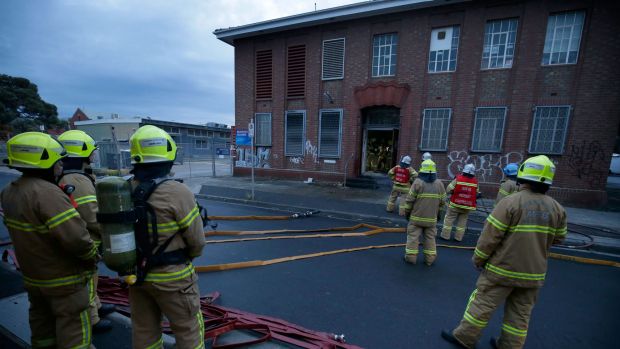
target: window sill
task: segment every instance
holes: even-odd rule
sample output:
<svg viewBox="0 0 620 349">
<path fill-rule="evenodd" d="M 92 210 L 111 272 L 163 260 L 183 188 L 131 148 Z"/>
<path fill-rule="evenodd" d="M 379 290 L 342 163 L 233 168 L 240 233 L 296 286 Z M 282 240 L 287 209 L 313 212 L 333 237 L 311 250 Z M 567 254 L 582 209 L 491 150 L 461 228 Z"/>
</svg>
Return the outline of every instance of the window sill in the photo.
<svg viewBox="0 0 620 349">
<path fill-rule="evenodd" d="M 576 66 L 577 64 L 577 62 L 573 63 L 569 63 L 553 64 L 541 64 L 541 67 L 555 67 L 572 66 Z"/>
<path fill-rule="evenodd" d="M 427 73 L 431 75 L 448 74 L 452 74 L 456 72 L 456 70 L 452 71 L 447 71 L 431 72 L 427 71 Z"/>
<path fill-rule="evenodd" d="M 333 78 L 322 78 L 322 81 L 329 81 L 344 80 L 344 75 L 343 77 Z"/>
<path fill-rule="evenodd" d="M 512 65 L 511 67 L 492 68 L 481 68 L 480 71 L 495 71 L 508 70 L 512 69 Z"/>
<path fill-rule="evenodd" d="M 389 78 L 394 78 L 397 76 L 395 75 L 384 75 L 380 76 L 371 76 L 372 79 L 376 79 Z"/>
<path fill-rule="evenodd" d="M 501 154 L 502 152 L 502 150 L 478 150 L 470 149 L 469 152 L 472 153 L 476 153 L 493 154 Z"/>
</svg>

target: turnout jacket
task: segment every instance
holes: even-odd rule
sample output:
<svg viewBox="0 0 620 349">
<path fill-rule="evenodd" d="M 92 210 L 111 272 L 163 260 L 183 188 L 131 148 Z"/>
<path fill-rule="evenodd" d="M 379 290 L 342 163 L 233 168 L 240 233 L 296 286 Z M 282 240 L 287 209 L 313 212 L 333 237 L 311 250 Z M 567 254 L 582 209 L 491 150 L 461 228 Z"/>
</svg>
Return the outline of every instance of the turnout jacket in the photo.
<svg viewBox="0 0 620 349">
<path fill-rule="evenodd" d="M 390 169 L 388 173 L 389 178 L 392 180 L 394 186 L 404 188 L 409 188 L 410 185 L 418 175 L 418 173 L 411 167 L 406 168 L 409 172 L 409 183 L 401 183 L 397 181 L 396 180 L 396 169 L 401 168 L 399 164 L 391 169 Z"/>
<path fill-rule="evenodd" d="M 0 195 L 0 199 L 4 213 L 4 223 L 7 227 L 22 271 L 25 286 L 46 288 L 66 286 L 72 289 L 76 285 L 83 286 L 94 268 L 97 250 L 86 229 L 86 225 L 72 205 L 69 198 L 57 185 L 40 178 L 23 176 L 7 186 Z"/>
<path fill-rule="evenodd" d="M 506 180 L 502 180 L 500 185 L 496 199 L 495 204 L 496 206 L 499 202 L 499 201 L 508 196 L 518 191 L 518 187 L 516 181 L 515 181 L 511 179 L 504 179 Z"/>
<path fill-rule="evenodd" d="M 531 288 L 540 287 L 544 284 L 547 267 L 548 256 L 551 245 L 561 242 L 567 234 L 567 217 L 564 208 L 551 197 L 524 189 L 501 200 L 492 213 L 488 216 L 474 252 L 473 261 L 477 267 L 484 267 L 483 273 L 493 282 L 506 286 Z"/>
<path fill-rule="evenodd" d="M 183 184 L 173 180 L 168 180 L 157 186 L 147 201 L 152 207 L 155 212 L 157 219 L 158 245 L 153 249 L 153 253 L 171 237 L 171 241 L 164 252 L 169 252 L 184 249 L 190 259 L 200 256 L 203 248 L 206 243 L 204 236 L 202 220 L 193 193 Z M 194 266 L 190 263 L 184 264 L 155 266 L 147 274 L 145 281 L 149 282 L 168 282 L 180 280 L 189 277 L 194 278 Z M 150 225 L 148 231 L 152 231 Z"/>
<path fill-rule="evenodd" d="M 101 242 L 101 234 L 100 227 L 97 221 L 96 216 L 98 209 L 96 194 L 96 190 L 94 182 L 95 178 L 91 175 L 84 173 L 67 173 L 60 179 L 59 184 L 67 184 L 75 186 L 75 190 L 72 194 L 76 203 L 78 204 L 77 211 L 79 212 L 80 216 L 86 223 L 86 225 L 91 237 L 97 246 L 99 246 Z"/>
<path fill-rule="evenodd" d="M 433 227 L 437 222 L 437 218 L 439 210 L 445 203 L 446 194 L 444 186 L 441 181 L 437 179 L 432 183 L 428 183 L 419 178 L 416 178 L 406 198 L 405 205 L 406 214 L 411 213 L 409 220 L 419 227 Z"/>
<path fill-rule="evenodd" d="M 455 204 L 454 202 L 450 201 L 449 206 L 452 209 L 457 212 L 462 213 L 467 213 L 477 208 L 474 206 L 472 207 Z M 446 189 L 447 194 L 453 194 L 454 191 L 456 187 L 459 182 L 458 180 L 460 175 L 459 175 L 449 183 Z M 476 195 L 480 193 L 479 187 L 476 183 L 475 188 L 476 186 Z M 474 203 L 476 199 L 477 198 L 474 198 Z M 467 184 L 471 185 L 471 183 Z"/>
</svg>

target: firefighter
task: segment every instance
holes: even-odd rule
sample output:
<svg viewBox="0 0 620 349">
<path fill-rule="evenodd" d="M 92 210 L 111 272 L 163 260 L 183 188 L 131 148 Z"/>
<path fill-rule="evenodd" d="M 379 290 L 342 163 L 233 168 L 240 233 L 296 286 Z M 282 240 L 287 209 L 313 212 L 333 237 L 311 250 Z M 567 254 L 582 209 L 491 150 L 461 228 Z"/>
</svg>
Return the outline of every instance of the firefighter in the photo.
<svg viewBox="0 0 620 349">
<path fill-rule="evenodd" d="M 443 183 L 437 179 L 436 170 L 436 164 L 431 160 L 424 160 L 421 165 L 419 175 L 414 181 L 405 201 L 405 215 L 410 218 L 407 228 L 407 240 L 404 259 L 407 263 L 416 264 L 419 248 L 419 236 L 424 236 L 423 249 L 424 258 L 426 265 L 431 266 L 437 257 L 435 238 L 437 232 L 436 227 L 437 221 L 441 206 L 443 206 L 446 195 L 445 189 Z"/>
<path fill-rule="evenodd" d="M 401 160 L 400 164 L 389 170 L 388 175 L 393 183 L 392 191 L 388 200 L 386 210 L 388 212 L 393 212 L 398 198 L 402 194 L 406 195 L 409 191 L 411 184 L 417 175 L 417 173 L 411 166 L 411 156 L 404 156 Z M 399 207 L 399 215 L 404 216 L 405 205 L 402 202 Z"/>
<path fill-rule="evenodd" d="M 442 239 L 450 240 L 452 228 L 456 220 L 455 232 L 454 237 L 456 241 L 462 241 L 466 228 L 468 216 L 470 212 L 476 210 L 476 200 L 479 195 L 478 181 L 475 177 L 475 166 L 472 164 L 467 164 L 464 168 L 462 174 L 458 175 L 447 187 L 447 193 L 451 194 L 450 202 L 444 219 L 443 228 L 440 235 Z"/>
<path fill-rule="evenodd" d="M 60 186 L 71 185 L 75 188 L 72 194 L 81 218 L 85 221 L 91 238 L 99 250 L 101 242 L 101 235 L 99 225 L 96 219 L 98 208 L 95 187 L 95 179 L 90 164 L 97 148 L 93 139 L 83 131 L 77 130 L 65 131 L 57 140 L 63 145 L 67 153 L 67 157 L 63 158 L 63 172 L 58 181 Z M 98 274 L 96 269 L 89 283 L 89 289 L 91 298 L 90 313 L 94 332 L 109 331 L 112 327 L 112 321 L 100 318 L 114 311 L 115 307 L 110 304 L 101 304 L 97 292 Z"/>
<path fill-rule="evenodd" d="M 505 177 L 501 182 L 496 199 L 494 206 L 498 204 L 500 200 L 518 191 L 518 189 L 516 181 L 519 165 L 515 163 L 510 163 L 505 166 L 503 170 Z"/>
<path fill-rule="evenodd" d="M 200 294 L 192 259 L 201 255 L 205 243 L 202 220 L 198 206 L 192 193 L 185 185 L 168 177 L 176 157 L 177 146 L 169 134 L 158 127 L 147 125 L 139 128 L 130 139 L 130 153 L 133 166 L 134 206 L 146 216 L 138 214 L 136 226 L 136 242 L 138 250 L 138 283 L 129 287 L 129 295 L 132 317 L 132 335 L 134 348 L 159 348 L 162 344 L 161 315 L 165 315 L 175 336 L 177 348 L 204 348 L 204 323 L 200 307 Z"/>
<path fill-rule="evenodd" d="M 474 251 L 473 260 L 475 267 L 482 271 L 477 281 L 476 287 L 469 299 L 463 318 L 458 327 L 451 332 L 442 331 L 443 338 L 465 348 L 473 348 L 496 308 L 504 302 L 504 313 L 501 334 L 498 341 L 493 337 L 490 344 L 496 348 L 522 348 L 525 343 L 530 315 L 540 289 L 543 285 L 547 269 L 547 259 L 551 245 L 561 242 L 567 234 L 567 217 L 564 208 L 552 198 L 545 195 L 553 181 L 555 167 L 548 157 L 541 155 L 527 159 L 518 169 L 517 181 L 520 185 L 520 191 L 500 201 L 488 217 Z"/>
<path fill-rule="evenodd" d="M 87 282 L 91 277 L 98 258 L 96 247 L 89 235 L 85 222 L 81 218 L 68 197 L 55 182 L 62 171 L 62 159 L 67 155 L 61 144 L 48 135 L 40 132 L 26 132 L 13 137 L 7 142 L 8 166 L 21 172 L 21 176 L 6 187 L 0 195 L 0 199 L 4 215 L 4 222 L 8 229 L 21 269 L 30 304 L 29 321 L 31 332 L 31 343 L 33 348 L 95 348 L 91 344 L 91 325 L 89 313 L 89 293 Z"/>
<path fill-rule="evenodd" d="M 428 160 L 432 160 L 432 154 L 428 152 L 424 152 L 426 153 L 423 153 L 422 158 L 423 161 Z"/>
</svg>

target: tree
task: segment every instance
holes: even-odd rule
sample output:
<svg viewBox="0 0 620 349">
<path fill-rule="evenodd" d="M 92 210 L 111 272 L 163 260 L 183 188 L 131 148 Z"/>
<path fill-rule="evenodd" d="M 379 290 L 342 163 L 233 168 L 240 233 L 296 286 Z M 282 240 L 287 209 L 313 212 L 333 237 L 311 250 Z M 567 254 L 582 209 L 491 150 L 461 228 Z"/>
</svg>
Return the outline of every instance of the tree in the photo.
<svg viewBox="0 0 620 349">
<path fill-rule="evenodd" d="M 10 125 L 15 132 L 38 131 L 41 124 L 46 128 L 58 128 L 66 125 L 66 121 L 59 119 L 56 105 L 45 102 L 39 95 L 37 86 L 25 78 L 8 76 L 0 73 L 0 125 Z"/>
</svg>

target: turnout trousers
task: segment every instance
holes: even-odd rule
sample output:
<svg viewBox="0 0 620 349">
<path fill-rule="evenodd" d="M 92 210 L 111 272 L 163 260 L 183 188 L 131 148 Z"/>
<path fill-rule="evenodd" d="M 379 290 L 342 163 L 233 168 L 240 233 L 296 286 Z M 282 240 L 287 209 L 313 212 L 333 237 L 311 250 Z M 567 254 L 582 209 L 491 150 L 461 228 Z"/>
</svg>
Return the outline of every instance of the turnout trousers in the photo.
<svg viewBox="0 0 620 349">
<path fill-rule="evenodd" d="M 539 288 L 524 288 L 499 285 L 491 282 L 483 272 L 478 279 L 476 288 L 471 295 L 467 304 L 463 318 L 457 328 L 453 330 L 454 337 L 466 347 L 471 348 L 476 344 L 493 313 L 500 305 L 504 302 L 504 313 L 501 333 L 498 343 L 500 349 L 515 349 L 522 348 L 525 343 L 530 315 L 537 298 Z"/>
<path fill-rule="evenodd" d="M 455 232 L 454 237 L 456 241 L 461 241 L 464 235 L 466 228 L 469 210 L 448 207 L 444 220 L 443 227 L 441 233 L 441 237 L 446 240 L 450 240 L 451 236 L 452 227 L 455 227 Z"/>
<path fill-rule="evenodd" d="M 29 313 L 29 320 L 31 331 L 31 342 L 33 348 L 95 348 L 91 343 L 92 336 L 91 331 L 91 321 L 89 313 L 89 290 L 86 284 L 81 285 L 72 285 L 46 288 L 30 286 L 26 287 L 30 304 Z"/>
<path fill-rule="evenodd" d="M 411 187 L 405 186 L 393 185 L 392 190 L 387 202 L 386 211 L 389 212 L 393 212 L 395 208 L 397 200 L 398 200 L 399 196 L 403 195 L 403 198 L 401 198 L 401 202 L 399 206 L 399 215 L 404 216 L 405 210 L 405 203 L 404 198 L 408 193 Z"/>
<path fill-rule="evenodd" d="M 141 349 L 163 348 L 162 327 L 162 313 L 166 316 L 176 340 L 176 349 L 191 349 L 204 348 L 204 322 L 200 306 L 200 296 L 197 282 L 190 276 L 183 279 L 166 282 L 145 282 L 139 286 L 130 286 L 129 291 L 129 296 L 132 318 L 132 348 Z"/>
<path fill-rule="evenodd" d="M 435 260 L 437 255 L 435 238 L 437 231 L 436 226 L 428 227 L 423 227 L 415 225 L 414 223 L 410 221 L 407 227 L 407 237 L 405 258 L 407 262 L 414 264 L 416 263 L 419 250 L 419 240 L 420 236 L 424 236 L 423 247 L 424 260 L 427 265 L 431 265 Z"/>
<path fill-rule="evenodd" d="M 99 308 L 101 307 L 101 303 L 99 298 L 97 294 L 98 278 L 98 272 L 99 271 L 95 270 L 92 277 L 89 281 L 88 287 L 89 291 L 89 301 L 90 299 L 89 308 L 89 312 L 91 319 L 91 324 L 93 325 L 97 324 L 100 320 L 98 313 Z"/>
</svg>

